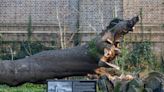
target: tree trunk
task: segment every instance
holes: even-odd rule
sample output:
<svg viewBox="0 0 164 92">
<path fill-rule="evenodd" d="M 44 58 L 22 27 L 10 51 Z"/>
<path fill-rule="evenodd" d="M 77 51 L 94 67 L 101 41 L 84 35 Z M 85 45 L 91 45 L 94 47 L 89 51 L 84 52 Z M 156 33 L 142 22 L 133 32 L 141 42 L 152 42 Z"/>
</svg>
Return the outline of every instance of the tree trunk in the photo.
<svg viewBox="0 0 164 92">
<path fill-rule="evenodd" d="M 88 73 L 92 73 L 98 66 L 97 62 L 93 59 L 90 56 L 88 52 L 88 45 L 85 45 L 81 46 L 77 46 L 77 47 L 60 50 L 56 50 L 44 51 L 29 57 L 23 59 L 12 61 L 4 61 L 0 62 L 0 83 L 4 83 L 10 85 L 16 85 L 21 84 L 25 82 L 32 82 L 45 81 L 46 79 L 61 78 L 68 76 L 82 75 L 86 75 Z"/>
</svg>

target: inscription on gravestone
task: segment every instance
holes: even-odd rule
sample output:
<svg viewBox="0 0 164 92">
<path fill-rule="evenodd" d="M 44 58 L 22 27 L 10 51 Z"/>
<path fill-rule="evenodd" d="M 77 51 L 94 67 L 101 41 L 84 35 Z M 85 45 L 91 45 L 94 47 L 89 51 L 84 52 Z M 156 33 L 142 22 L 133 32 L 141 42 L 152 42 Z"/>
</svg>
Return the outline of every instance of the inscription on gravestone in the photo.
<svg viewBox="0 0 164 92">
<path fill-rule="evenodd" d="M 58 80 L 50 80 L 49 82 L 48 80 L 48 84 L 47 82 L 48 86 L 47 91 L 50 92 L 96 92 L 96 81 L 87 81 L 89 80 L 85 81 L 83 80 L 81 81 L 82 80 L 79 81 L 75 80 L 77 81 L 73 80 L 74 81 L 67 80 L 69 81 L 65 80 L 64 81 Z"/>
</svg>

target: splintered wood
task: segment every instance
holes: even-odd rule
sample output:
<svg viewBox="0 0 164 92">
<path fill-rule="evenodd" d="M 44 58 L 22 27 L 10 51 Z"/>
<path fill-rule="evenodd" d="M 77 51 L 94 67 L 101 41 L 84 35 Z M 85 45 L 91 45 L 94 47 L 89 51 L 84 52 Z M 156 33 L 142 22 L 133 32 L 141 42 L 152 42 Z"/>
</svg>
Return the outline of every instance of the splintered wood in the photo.
<svg viewBox="0 0 164 92">
<path fill-rule="evenodd" d="M 88 74 L 88 78 L 93 79 L 98 79 L 100 75 L 101 76 L 105 76 L 104 75 L 108 77 L 109 80 L 132 80 L 135 78 L 131 75 L 127 75 L 121 74 L 121 75 L 116 72 L 116 70 L 110 70 L 106 68 L 102 67 L 95 70 L 95 72 L 97 74 Z"/>
</svg>

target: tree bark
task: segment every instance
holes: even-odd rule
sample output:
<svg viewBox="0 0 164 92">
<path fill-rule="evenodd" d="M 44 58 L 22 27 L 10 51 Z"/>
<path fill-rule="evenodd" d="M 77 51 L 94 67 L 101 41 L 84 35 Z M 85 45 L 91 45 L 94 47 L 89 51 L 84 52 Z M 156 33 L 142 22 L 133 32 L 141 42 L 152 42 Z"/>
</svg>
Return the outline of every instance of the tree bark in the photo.
<svg viewBox="0 0 164 92">
<path fill-rule="evenodd" d="M 97 62 L 92 58 L 90 56 L 88 52 L 88 45 L 82 45 L 84 46 L 79 46 L 71 48 L 60 50 L 54 50 L 44 51 L 34 55 L 26 58 L 13 61 L 4 61 L 0 62 L 0 83 L 4 83 L 10 85 L 18 85 L 27 82 L 32 82 L 32 83 L 40 81 L 45 81 L 46 79 L 61 78 L 69 76 L 87 75 L 85 74 L 89 73 L 93 73 L 94 71 L 98 66 L 98 62 Z"/>
</svg>

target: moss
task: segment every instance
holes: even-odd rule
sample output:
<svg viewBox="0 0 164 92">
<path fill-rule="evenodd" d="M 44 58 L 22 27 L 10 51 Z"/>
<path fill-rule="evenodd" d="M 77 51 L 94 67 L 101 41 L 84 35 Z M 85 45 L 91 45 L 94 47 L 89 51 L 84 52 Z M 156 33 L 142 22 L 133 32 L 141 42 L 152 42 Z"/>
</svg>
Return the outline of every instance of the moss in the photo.
<svg viewBox="0 0 164 92">
<path fill-rule="evenodd" d="M 97 47 L 96 49 L 96 44 L 95 40 L 91 40 L 88 44 L 89 45 L 89 49 L 88 52 L 90 56 L 91 54 L 91 58 L 92 56 L 95 60 L 99 60 L 100 52 L 101 52 Z"/>
<path fill-rule="evenodd" d="M 120 92 L 121 84 L 121 83 L 122 82 L 118 81 L 117 80 L 116 85 L 114 88 L 114 92 Z"/>
</svg>

